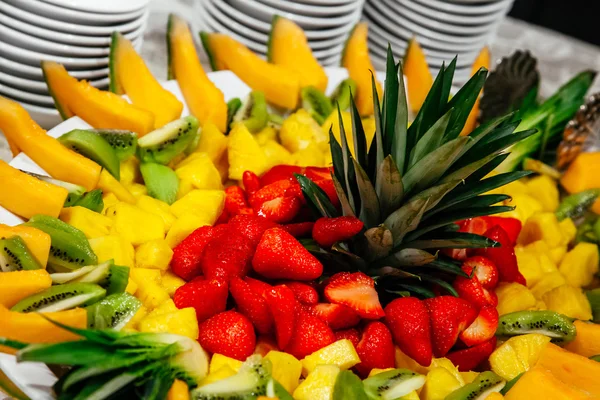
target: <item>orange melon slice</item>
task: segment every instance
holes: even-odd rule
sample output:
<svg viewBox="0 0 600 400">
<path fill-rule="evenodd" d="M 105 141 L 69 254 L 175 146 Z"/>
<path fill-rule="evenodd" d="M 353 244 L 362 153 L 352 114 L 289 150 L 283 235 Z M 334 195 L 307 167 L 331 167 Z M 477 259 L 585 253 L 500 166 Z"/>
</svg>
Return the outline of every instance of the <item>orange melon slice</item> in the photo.
<svg viewBox="0 0 600 400">
<path fill-rule="evenodd" d="M 0 274 L 0 305 L 4 306 L 8 308 L 13 306 L 23 299 L 49 288 L 52 284 L 52 279 L 46 270 L 21 270 L 23 271 L 4 272 Z"/>
<path fill-rule="evenodd" d="M 425 55 L 417 40 L 414 38 L 410 40 L 403 62 L 403 71 L 406 78 L 408 98 L 411 111 L 416 114 L 419 111 L 429 92 L 433 83 L 433 77 L 429 69 Z"/>
<path fill-rule="evenodd" d="M 15 236 L 21 237 L 32 254 L 44 269 L 45 268 L 48 260 L 51 243 L 51 238 L 47 233 L 35 228 L 23 225 L 11 226 L 0 224 L 0 238 L 7 238 Z"/>
<path fill-rule="evenodd" d="M 475 74 L 482 68 L 490 69 L 491 57 L 490 51 L 487 46 L 482 49 L 472 65 L 471 76 Z M 478 97 L 468 117 L 464 127 L 460 134 L 461 136 L 470 134 L 476 127 L 479 114 L 479 109 L 480 97 Z"/>
</svg>

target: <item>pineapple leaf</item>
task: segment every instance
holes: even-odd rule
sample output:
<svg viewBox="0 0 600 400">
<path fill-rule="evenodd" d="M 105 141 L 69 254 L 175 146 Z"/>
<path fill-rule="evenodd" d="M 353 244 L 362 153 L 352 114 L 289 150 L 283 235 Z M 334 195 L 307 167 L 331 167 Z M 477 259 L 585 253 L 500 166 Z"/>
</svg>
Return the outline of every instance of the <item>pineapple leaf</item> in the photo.
<svg viewBox="0 0 600 400">
<path fill-rule="evenodd" d="M 450 93 L 453 81 L 457 60 L 457 55 L 445 69 L 445 63 L 443 63 L 442 69 L 444 70 L 441 93 L 440 96 L 440 106 L 439 110 L 444 110 L 450 98 Z"/>
<path fill-rule="evenodd" d="M 389 254 L 393 246 L 393 238 L 391 232 L 384 226 L 378 226 L 367 230 L 364 235 L 367 241 L 369 261 L 371 261 L 385 257 Z"/>
<path fill-rule="evenodd" d="M 381 211 L 381 215 L 385 217 L 389 215 L 393 211 L 400 207 L 403 197 L 403 187 L 401 175 L 391 155 L 388 155 L 379 166 L 377 172 L 375 189 L 380 202 Z"/>
<path fill-rule="evenodd" d="M 369 175 L 373 180 L 377 172 L 376 167 L 380 165 L 384 158 L 383 131 L 381 116 L 381 110 L 379 100 L 377 94 L 377 87 L 374 75 L 370 70 L 371 74 L 372 90 L 373 94 L 374 112 L 375 127 L 376 127 L 374 139 L 372 141 L 368 156 L 369 160 Z"/>
<path fill-rule="evenodd" d="M 343 174 L 344 171 L 343 164 L 344 166 L 342 149 L 340 145 L 335 138 L 332 127 L 330 127 L 329 133 L 329 137 L 330 149 L 332 156 L 333 171 L 335 175 L 339 182 L 345 183 L 344 175 Z M 344 185 L 344 192 L 346 192 L 346 189 Z"/>
<path fill-rule="evenodd" d="M 481 180 L 489 174 L 508 157 L 508 153 L 502 153 L 497 155 L 491 155 L 496 156 L 473 172 L 466 178 L 466 183 L 476 182 Z M 476 163 L 468 165 L 462 168 L 466 168 Z"/>
<path fill-rule="evenodd" d="M 384 84 L 384 95 L 382 113 L 383 131 L 384 153 L 386 155 L 391 153 L 392 143 L 395 133 L 395 125 L 397 117 L 397 110 L 399 91 L 399 83 L 398 70 L 395 63 L 390 43 L 388 44 L 386 63 L 386 76 Z"/>
<path fill-rule="evenodd" d="M 339 216 L 338 212 L 329 199 L 326 193 L 317 185 L 311 180 L 303 175 L 295 174 L 297 180 L 301 187 L 303 195 L 308 204 L 316 215 L 320 217 L 330 217 L 330 218 Z"/>
<path fill-rule="evenodd" d="M 441 233 L 435 236 L 435 238 L 418 240 L 413 241 L 401 244 L 401 248 L 431 249 L 454 248 L 475 248 L 498 247 L 498 243 L 484 236 L 462 232 L 448 232 L 443 234 Z"/>
<path fill-rule="evenodd" d="M 425 221 L 442 211 L 455 211 L 463 209 L 483 207 L 491 206 L 502 202 L 511 199 L 511 196 L 503 194 L 490 194 L 486 195 L 473 196 L 456 203 L 451 206 L 444 207 L 440 209 L 436 209 L 431 212 L 424 215 L 421 221 Z"/>
<path fill-rule="evenodd" d="M 418 161 L 422 159 L 423 157 L 439 147 L 442 142 L 450 118 L 453 110 L 452 108 L 438 120 L 421 138 L 416 144 L 411 152 L 409 160 L 409 170 Z"/>
<path fill-rule="evenodd" d="M 351 103 L 351 118 L 353 137 L 355 158 L 363 169 L 367 169 L 367 147 L 365 134 L 360 115 L 357 108 L 353 98 L 352 93 L 350 93 Z"/>
<path fill-rule="evenodd" d="M 375 263 L 376 265 L 389 266 L 394 268 L 401 267 L 416 267 L 428 264 L 434 261 L 437 257 L 435 255 L 420 249 L 408 248 L 404 248 Z"/>
<path fill-rule="evenodd" d="M 440 182 L 440 183 L 444 183 L 457 180 L 462 181 L 468 178 L 474 173 L 496 158 L 501 158 L 505 159 L 507 156 L 507 154 L 496 155 L 492 154 L 472 163 L 450 173 L 444 176 Z M 498 165 L 502 162 L 500 161 Z"/>
<path fill-rule="evenodd" d="M 427 274 L 423 274 L 421 273 L 417 275 L 422 279 L 422 281 L 431 283 L 440 286 L 453 296 L 455 297 L 459 297 L 457 291 L 447 282 L 443 280 Z"/>
<path fill-rule="evenodd" d="M 407 145 L 408 115 L 408 109 L 402 64 L 398 62 L 398 69 L 396 75 L 398 77 L 398 101 L 396 109 L 396 118 L 393 138 L 392 141 L 392 149 L 391 153 L 396 161 L 400 174 L 404 173 L 404 167 L 406 163 Z"/>
<path fill-rule="evenodd" d="M 425 266 L 427 268 L 431 268 L 437 270 L 454 275 L 461 276 L 467 278 L 471 277 L 461 269 L 461 263 L 453 260 L 442 257 L 439 257 L 431 263 Z"/>
<path fill-rule="evenodd" d="M 482 154 L 494 154 L 502 151 L 515 143 L 519 142 L 529 137 L 538 131 L 534 129 L 517 132 L 503 137 L 488 143 L 483 144 L 479 143 L 467 151 L 460 159 L 459 165 L 462 166 L 480 159 Z"/>
<path fill-rule="evenodd" d="M 485 82 L 487 75 L 487 69 L 482 67 L 478 72 L 473 75 L 465 85 L 463 85 L 453 98 L 448 102 L 444 111 L 445 112 L 453 108 L 454 110 L 451 117 L 446 134 L 445 139 L 447 141 L 455 139 L 460 134 L 475 103 Z"/>
<path fill-rule="evenodd" d="M 343 216 L 355 216 L 355 212 L 352 208 L 344 191 L 341 184 L 334 173 L 331 174 L 335 189 L 337 194 L 342 208 L 342 212 Z"/>
<path fill-rule="evenodd" d="M 489 121 L 484 128 L 482 124 L 474 131 L 469 136 L 474 140 L 467 145 L 463 151 L 463 154 L 482 141 L 491 136 L 498 138 L 513 133 L 517 126 L 514 122 L 507 122 L 505 118 L 499 118 L 492 121 Z"/>
<path fill-rule="evenodd" d="M 477 142 L 472 147 L 476 145 L 479 146 L 490 143 L 496 140 L 512 135 L 517 128 L 520 122 L 521 121 L 513 121 L 507 122 L 498 127 L 485 136 L 481 135 L 477 137 Z"/>
<path fill-rule="evenodd" d="M 396 285 L 398 287 L 405 290 L 415 294 L 424 298 L 431 298 L 436 297 L 435 293 L 432 291 L 421 286 L 403 283 L 400 283 Z M 400 292 L 389 291 L 389 292 L 394 294 L 398 294 Z"/>
<path fill-rule="evenodd" d="M 407 233 L 415 230 L 418 226 L 422 216 L 427 208 L 429 200 L 429 197 L 418 197 L 408 201 L 401 207 L 386 218 L 384 224 L 390 231 L 392 233 L 394 246 L 400 244 Z"/>
<path fill-rule="evenodd" d="M 377 225 L 380 221 L 381 215 L 379 201 L 375 190 L 366 173 L 356 160 L 352 159 L 356 173 L 356 181 L 359 193 L 361 206 L 360 208 L 359 219 L 364 222 L 365 226 L 367 229 Z"/>
<path fill-rule="evenodd" d="M 349 149 L 341 112 L 338 105 L 338 114 L 340 133 L 342 159 L 343 163 L 341 166 L 343 169 L 343 175 L 344 181 L 339 181 L 345 183 L 347 196 L 350 204 L 354 210 L 359 210 L 358 188 L 356 186 L 356 173 L 352 161 L 352 155 Z M 334 164 L 334 171 L 339 167 Z"/>
<path fill-rule="evenodd" d="M 462 181 L 453 181 L 451 182 L 443 183 L 429 188 L 421 192 L 414 196 L 411 200 L 417 198 L 427 198 L 429 201 L 426 210 L 426 212 L 436 207 L 439 202 L 452 190 Z"/>
</svg>

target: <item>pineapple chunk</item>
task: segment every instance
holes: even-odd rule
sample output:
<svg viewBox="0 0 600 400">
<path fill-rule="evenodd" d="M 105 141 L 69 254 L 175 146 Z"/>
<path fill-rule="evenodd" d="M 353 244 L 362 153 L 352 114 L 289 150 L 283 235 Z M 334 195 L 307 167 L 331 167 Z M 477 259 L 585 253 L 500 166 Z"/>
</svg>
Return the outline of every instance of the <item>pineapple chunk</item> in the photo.
<svg viewBox="0 0 600 400">
<path fill-rule="evenodd" d="M 222 212 L 224 207 L 225 195 L 224 191 L 220 190 L 199 190 L 197 189 L 192 191 L 171 205 L 171 212 L 179 218 L 185 214 L 193 213 L 200 216 L 212 226 Z"/>
<path fill-rule="evenodd" d="M 402 352 L 398 346 L 395 346 L 395 368 L 403 368 L 408 369 L 421 374 L 426 375 L 428 371 L 427 367 L 422 366 L 414 360 Z"/>
<path fill-rule="evenodd" d="M 536 299 L 542 299 L 542 296 L 547 292 L 555 288 L 567 284 L 566 280 L 562 274 L 558 270 L 551 273 L 546 274 L 543 278 L 532 287 L 531 286 L 531 291 Z"/>
<path fill-rule="evenodd" d="M 473 382 L 477 377 L 479 374 L 478 372 L 472 371 L 468 371 L 464 372 L 460 372 L 462 378 L 466 385 L 467 384 Z"/>
<path fill-rule="evenodd" d="M 148 312 L 147 308 L 146 308 L 143 304 L 125 326 L 123 329 L 125 331 L 137 331 L 139 323 L 142 320 L 147 316 Z"/>
<path fill-rule="evenodd" d="M 444 400 L 449 394 L 463 386 L 453 373 L 449 372 L 445 367 L 433 367 L 427 374 L 425 383 L 420 394 L 421 399 L 426 400 Z"/>
<path fill-rule="evenodd" d="M 518 218 L 524 225 L 531 216 L 538 212 L 542 211 L 543 208 L 540 202 L 528 194 L 524 193 L 512 193 L 507 190 L 504 192 L 512 196 L 512 200 L 508 201 L 505 201 L 505 205 L 509 205 L 518 207 L 515 210 L 505 213 L 500 214 L 499 216 Z"/>
<path fill-rule="evenodd" d="M 289 160 L 291 164 L 304 167 L 310 166 L 314 166 L 321 167 L 325 166 L 326 161 L 324 155 L 315 143 L 311 143 L 309 146 L 292 154 L 291 158 Z"/>
<path fill-rule="evenodd" d="M 194 340 L 198 339 L 199 331 L 195 309 L 191 307 L 187 308 L 184 308 L 171 313 L 168 313 L 155 316 L 148 316 L 139 323 L 139 328 L 140 332 L 169 333 L 188 337 Z"/>
<path fill-rule="evenodd" d="M 334 386 L 338 375 L 340 371 L 340 368 L 334 365 L 318 365 L 296 389 L 293 393 L 293 398 L 296 400 L 332 400 Z"/>
<path fill-rule="evenodd" d="M 286 164 L 290 162 L 291 153 L 286 149 L 274 140 L 268 140 L 262 147 L 263 150 L 267 159 L 268 169 L 274 166 L 282 164 Z"/>
<path fill-rule="evenodd" d="M 300 109 L 295 113 L 286 118 L 281 127 L 279 133 L 279 137 L 282 145 L 289 151 L 293 153 L 308 148 L 310 144 L 322 142 L 326 142 L 328 137 L 323 130 L 309 113 L 305 109 Z"/>
<path fill-rule="evenodd" d="M 529 194 L 535 195 L 536 199 L 540 202 L 543 208 L 543 211 L 549 212 L 553 212 L 558 208 L 559 202 L 559 194 L 556 182 L 551 178 L 545 175 L 539 175 L 528 180 L 526 184 Z"/>
<path fill-rule="evenodd" d="M 449 359 L 445 358 L 434 358 L 429 368 L 441 367 L 444 368 L 454 376 L 459 382 L 461 386 L 465 384 L 462 376 L 458 369 Z"/>
<path fill-rule="evenodd" d="M 548 255 L 556 265 L 559 265 L 562 261 L 567 252 L 567 245 L 563 245 L 551 249 Z"/>
<path fill-rule="evenodd" d="M 559 271 L 563 274 L 569 284 L 576 287 L 581 287 L 586 286 L 592 283 L 594 276 L 598 271 L 599 256 L 598 251 L 598 246 L 595 244 L 582 242 L 577 244 L 574 248 L 565 255 L 559 267 Z"/>
<path fill-rule="evenodd" d="M 227 148 L 228 138 L 212 123 L 206 123 L 202 128 L 198 145 L 195 151 L 198 152 L 202 152 L 207 154 L 213 162 L 217 161 L 224 155 Z"/>
<path fill-rule="evenodd" d="M 188 213 L 186 214 L 182 214 L 180 218 L 177 219 L 167 234 L 165 239 L 169 247 L 173 248 L 176 246 L 195 230 L 202 226 L 212 225 L 214 223 L 205 218 L 194 213 Z"/>
<path fill-rule="evenodd" d="M 288 392 L 292 393 L 297 388 L 302 371 L 302 363 L 290 354 L 278 351 L 271 351 L 264 357 L 272 363 L 272 377 L 283 386 Z"/>
<path fill-rule="evenodd" d="M 140 196 L 137 201 L 136 206 L 145 211 L 156 215 L 162 219 L 166 230 L 168 231 L 176 220 L 176 217 L 171 213 L 170 206 L 166 203 L 160 200 L 153 198 L 149 196 Z"/>
<path fill-rule="evenodd" d="M 165 227 L 162 219 L 154 214 L 145 211 L 135 206 L 121 202 L 111 208 L 108 212 L 108 216 L 114 220 L 114 224 L 112 230 L 117 234 L 134 245 L 139 245 L 152 240 L 163 239 L 165 234 Z"/>
<path fill-rule="evenodd" d="M 225 379 L 234 375 L 238 372 L 227 366 L 224 366 L 217 371 L 210 373 L 200 382 L 199 386 L 203 386 L 215 382 Z"/>
<path fill-rule="evenodd" d="M 322 125 L 321 127 L 323 132 L 327 135 L 327 141 L 330 129 L 331 129 L 338 143 L 341 143 L 340 127 L 338 113 L 335 109 L 328 117 Z M 343 125 L 345 129 L 346 137 L 349 149 L 354 157 L 354 147 L 352 127 L 352 121 L 350 112 L 346 111 L 341 111 Z"/>
<path fill-rule="evenodd" d="M 138 183 L 134 183 L 126 187 L 131 194 L 136 200 L 140 197 L 146 195 L 147 195 L 147 190 L 146 186 L 143 185 Z"/>
<path fill-rule="evenodd" d="M 89 240 L 90 246 L 98 258 L 98 262 L 102 263 L 113 259 L 115 264 L 129 267 L 130 269 L 134 267 L 134 256 L 135 252 L 134 248 L 130 242 L 119 236 L 113 235 L 107 235 L 109 236 L 100 237 Z"/>
<path fill-rule="evenodd" d="M 165 240 L 160 239 L 147 242 L 141 245 L 136 249 L 135 258 L 136 267 L 141 268 L 156 268 L 164 271 L 168 269 L 169 264 L 173 255 L 173 251 L 169 246 Z"/>
<path fill-rule="evenodd" d="M 256 140 L 260 146 L 264 146 L 267 142 L 272 141 L 276 142 L 277 144 L 277 132 L 274 127 L 267 125 L 267 126 L 257 133 L 254 136 Z"/>
<path fill-rule="evenodd" d="M 542 299 L 545 303 L 548 309 L 565 315 L 569 317 L 584 320 L 592 320 L 592 312 L 590 304 L 587 298 L 581 289 L 567 285 L 563 285 L 546 292 L 542 297 Z"/>
<path fill-rule="evenodd" d="M 302 360 L 303 374 L 306 375 L 314 371 L 317 366 L 322 364 L 338 366 L 341 370 L 345 370 L 351 368 L 356 364 L 360 363 L 360 359 L 352 343 L 347 339 L 341 339 L 307 356 Z"/>
<path fill-rule="evenodd" d="M 150 312 L 147 316 L 148 318 L 171 313 L 178 311 L 178 309 L 173 300 L 167 300 L 158 307 Z"/>
<path fill-rule="evenodd" d="M 143 179 L 139 167 L 140 162 L 137 157 L 133 156 L 120 163 L 120 181 L 124 186 L 129 186 L 135 183 L 143 183 Z"/>
<path fill-rule="evenodd" d="M 174 274 L 168 269 L 162 276 L 161 285 L 167 292 L 172 298 L 174 294 L 177 289 L 185 284 L 186 282 L 178 276 Z"/>
<path fill-rule="evenodd" d="M 190 395 L 189 388 L 186 382 L 182 381 L 183 380 L 176 379 L 173 383 L 167 395 L 166 400 L 190 400 Z"/>
<path fill-rule="evenodd" d="M 231 369 L 236 373 L 238 372 L 243 363 L 241 361 L 225 356 L 221 354 L 215 353 L 211 359 L 209 366 L 209 374 L 212 374 L 224 367 L 227 367 Z"/>
<path fill-rule="evenodd" d="M 76 206 L 72 207 L 63 208 L 60 214 L 59 218 L 63 221 L 83 232 L 88 239 L 109 235 L 114 222 L 109 218 L 99 213 L 92 211 L 84 207 Z"/>
<path fill-rule="evenodd" d="M 220 175 L 223 183 L 229 179 L 229 166 L 228 155 L 226 152 L 217 162 L 216 160 L 215 166 L 219 172 Z"/>
<path fill-rule="evenodd" d="M 373 368 L 370 372 L 368 376 L 369 377 L 371 377 L 380 373 L 386 372 L 387 371 L 395 369 L 393 368 L 387 368 L 383 369 L 377 368 Z"/>
<path fill-rule="evenodd" d="M 263 151 L 253 136 L 248 130 L 244 124 L 239 123 L 234 126 L 229 135 L 228 147 L 229 179 L 241 180 L 242 176 L 245 171 L 251 171 L 260 176 L 267 170 L 267 160 Z"/>
<path fill-rule="evenodd" d="M 189 181 L 197 189 L 215 189 L 219 190 L 223 188 L 219 172 L 211 160 L 207 153 L 194 153 L 182 162 L 176 167 L 175 171 L 180 180 Z"/>
<path fill-rule="evenodd" d="M 538 240 L 544 240 L 550 248 L 553 248 L 561 245 L 563 240 L 558 221 L 556 215 L 552 212 L 541 212 L 533 215 L 527 220 L 523 227 L 518 239 L 519 244 L 527 245 Z"/>
<path fill-rule="evenodd" d="M 557 271 L 557 267 L 549 256 L 550 250 L 546 242 L 540 240 L 525 246 L 517 246 L 515 249 L 515 253 L 517 257 L 519 271 L 525 276 L 528 286 L 531 287 L 541 280 L 546 274 Z"/>
<path fill-rule="evenodd" d="M 508 381 L 520 374 L 527 371 L 534 366 L 539 358 L 542 351 L 550 341 L 550 337 L 540 334 L 535 333 L 512 337 L 497 348 L 490 356 L 489 361 L 492 371 Z"/>
<path fill-rule="evenodd" d="M 597 356 L 596 355 L 600 354 L 600 324 L 592 323 L 581 321 L 574 321 L 577 333 L 575 339 L 565 345 L 565 349 L 569 351 L 585 357 Z"/>
<path fill-rule="evenodd" d="M 168 293 L 160 285 L 161 274 L 159 270 L 155 270 L 143 268 L 134 268 L 130 270 L 130 277 L 135 281 L 138 286 L 136 293 L 136 297 L 138 297 L 146 308 L 151 311 L 160 306 L 161 304 L 170 299 Z"/>
<path fill-rule="evenodd" d="M 128 279 L 128 283 L 124 291 L 134 296 L 138 288 L 138 286 L 131 278 Z"/>
<path fill-rule="evenodd" d="M 104 206 L 102 212 L 103 216 L 107 214 L 107 210 L 118 203 L 120 202 L 114 193 L 103 194 L 103 200 Z"/>
<path fill-rule="evenodd" d="M 560 229 L 563 236 L 563 244 L 567 245 L 575 239 L 577 232 L 577 228 L 571 218 L 566 218 L 559 222 Z"/>
<path fill-rule="evenodd" d="M 177 194 L 176 199 L 178 200 L 182 198 L 194 189 L 194 188 L 193 184 L 191 180 L 180 180 Z"/>
<path fill-rule="evenodd" d="M 528 309 L 536 305 L 536 299 L 531 291 L 526 287 L 517 283 L 501 283 L 496 289 L 496 293 L 498 297 L 498 304 L 497 309 L 500 316 L 509 313 Z"/>
</svg>

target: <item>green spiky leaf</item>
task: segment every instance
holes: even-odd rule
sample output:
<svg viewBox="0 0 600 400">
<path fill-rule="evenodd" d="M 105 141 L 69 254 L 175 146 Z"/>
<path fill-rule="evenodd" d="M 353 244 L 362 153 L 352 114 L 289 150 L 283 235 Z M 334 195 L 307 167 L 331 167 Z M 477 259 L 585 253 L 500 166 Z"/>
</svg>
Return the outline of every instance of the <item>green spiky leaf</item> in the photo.
<svg viewBox="0 0 600 400">
<path fill-rule="evenodd" d="M 329 199 L 326 193 L 316 184 L 311 180 L 303 175 L 295 174 L 297 180 L 301 187 L 304 196 L 308 204 L 313 210 L 317 216 L 330 217 L 332 218 L 340 215 Z"/>
</svg>

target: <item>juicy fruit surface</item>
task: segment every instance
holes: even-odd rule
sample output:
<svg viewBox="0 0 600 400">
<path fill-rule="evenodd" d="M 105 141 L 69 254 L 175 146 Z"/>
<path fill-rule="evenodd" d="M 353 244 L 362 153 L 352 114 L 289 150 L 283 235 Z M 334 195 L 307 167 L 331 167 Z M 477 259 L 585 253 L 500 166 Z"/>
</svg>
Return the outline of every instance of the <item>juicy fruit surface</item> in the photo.
<svg viewBox="0 0 600 400">
<path fill-rule="evenodd" d="M 496 349 L 491 355 L 489 359 L 492 370 L 497 374 L 507 380 L 511 380 L 520 374 L 529 370 L 536 365 L 541 353 L 550 341 L 550 338 L 541 334 L 533 333 L 511 338 Z"/>
</svg>

